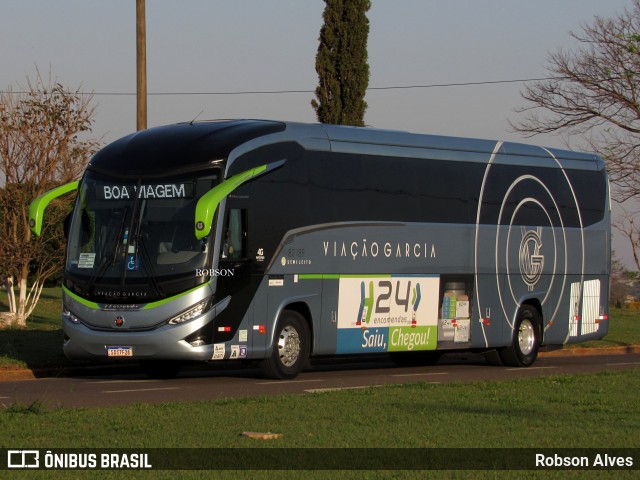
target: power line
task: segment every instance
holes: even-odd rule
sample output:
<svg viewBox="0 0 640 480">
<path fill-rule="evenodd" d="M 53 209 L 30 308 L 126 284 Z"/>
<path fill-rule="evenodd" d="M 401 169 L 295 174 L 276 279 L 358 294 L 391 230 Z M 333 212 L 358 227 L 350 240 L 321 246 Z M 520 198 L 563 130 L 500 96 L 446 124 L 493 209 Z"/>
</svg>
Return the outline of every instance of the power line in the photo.
<svg viewBox="0 0 640 480">
<path fill-rule="evenodd" d="M 547 77 L 542 78 L 536 78 L 484 81 L 447 83 L 441 83 L 418 85 L 370 87 L 366 90 L 372 91 L 399 90 L 438 88 L 454 87 L 479 86 L 514 83 L 521 83 L 535 81 L 553 80 L 555 78 Z M 236 95 L 266 95 L 310 93 L 315 93 L 315 90 L 292 90 L 253 90 L 241 91 L 211 92 L 149 92 L 147 96 L 213 96 Z M 135 96 L 136 92 L 77 92 L 83 94 L 97 96 Z M 0 90 L 0 94 L 26 94 L 31 93 L 26 91 L 12 91 Z"/>
<path fill-rule="evenodd" d="M 549 77 L 543 78 L 516 79 L 506 80 L 485 81 L 473 82 L 465 82 L 455 83 L 437 84 L 419 85 L 399 86 L 377 87 L 371 87 L 367 90 L 382 90 L 405 89 L 435 88 L 444 87 L 473 86 L 512 83 L 520 83 L 534 81 L 552 80 L 555 78 Z"/>
</svg>

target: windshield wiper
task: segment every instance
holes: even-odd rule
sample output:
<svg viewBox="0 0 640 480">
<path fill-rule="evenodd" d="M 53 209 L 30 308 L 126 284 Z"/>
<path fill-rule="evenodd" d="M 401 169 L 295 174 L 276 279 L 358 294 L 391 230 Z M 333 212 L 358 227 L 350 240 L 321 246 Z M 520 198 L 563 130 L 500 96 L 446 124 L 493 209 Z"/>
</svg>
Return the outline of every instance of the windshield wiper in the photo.
<svg viewBox="0 0 640 480">
<path fill-rule="evenodd" d="M 127 206 L 124 211 L 122 217 L 122 221 L 120 226 L 118 235 L 115 238 L 114 255 L 107 257 L 106 252 L 108 251 L 107 246 L 111 242 L 105 242 L 101 249 L 100 254 L 101 263 L 93 274 L 83 287 L 83 295 L 87 296 L 89 291 L 96 281 L 106 272 L 107 268 L 116 262 L 119 254 L 121 245 L 120 240 L 123 234 L 127 216 L 129 210 Z"/>
<path fill-rule="evenodd" d="M 135 266 L 138 255 L 140 255 L 149 280 L 155 292 L 160 298 L 164 298 L 165 295 L 157 280 L 156 274 L 141 233 L 142 222 L 147 204 L 147 199 L 141 199 L 137 221 L 135 227 L 135 232 L 130 231 L 130 236 L 127 243 L 127 250 L 125 256 L 127 259 L 131 254 Z M 139 197 L 140 181 L 136 190 L 136 206 L 139 202 Z M 124 286 L 126 276 L 127 266 L 125 266 L 122 282 Z M 132 221 L 131 227 L 134 227 Z"/>
<path fill-rule="evenodd" d="M 148 251 L 141 235 L 139 233 L 135 235 L 135 239 L 137 251 L 141 254 L 143 262 L 142 262 L 147 272 L 147 275 L 157 295 L 161 298 L 165 298 L 165 294 L 163 290 L 157 280 L 154 267 L 148 254 Z"/>
</svg>

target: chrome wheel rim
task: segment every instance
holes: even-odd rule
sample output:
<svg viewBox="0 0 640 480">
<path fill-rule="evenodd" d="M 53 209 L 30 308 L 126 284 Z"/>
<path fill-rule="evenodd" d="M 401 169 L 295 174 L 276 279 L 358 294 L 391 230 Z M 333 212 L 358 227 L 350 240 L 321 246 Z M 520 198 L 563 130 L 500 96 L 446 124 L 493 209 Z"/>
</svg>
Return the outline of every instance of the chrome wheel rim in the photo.
<svg viewBox="0 0 640 480">
<path fill-rule="evenodd" d="M 522 354 L 527 355 L 531 354 L 534 349 L 535 343 L 535 334 L 533 325 L 530 320 L 524 319 L 521 323 L 519 328 L 518 337 L 518 342 L 520 350 Z"/>
<path fill-rule="evenodd" d="M 278 341 L 278 352 L 281 363 L 286 367 L 292 367 L 298 359 L 301 349 L 301 343 L 298 331 L 292 326 L 288 324 L 280 333 Z"/>
</svg>

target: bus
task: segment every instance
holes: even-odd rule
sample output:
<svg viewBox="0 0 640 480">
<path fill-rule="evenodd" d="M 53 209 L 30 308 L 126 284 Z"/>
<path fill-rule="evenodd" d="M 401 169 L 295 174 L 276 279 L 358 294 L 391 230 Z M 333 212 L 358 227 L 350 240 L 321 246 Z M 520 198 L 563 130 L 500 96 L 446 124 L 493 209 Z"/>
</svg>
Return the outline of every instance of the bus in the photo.
<svg viewBox="0 0 640 480">
<path fill-rule="evenodd" d="M 63 287 L 63 351 L 69 359 L 131 360 L 142 364 L 152 376 L 174 376 L 186 362 L 257 361 L 269 378 L 292 379 L 315 357 L 380 353 L 402 364 L 434 362 L 444 352 L 463 350 L 483 353 L 490 363 L 521 367 L 533 365 L 540 349 L 600 338 L 607 334 L 610 260 L 610 187 L 603 160 L 596 155 L 507 142 L 416 134 L 367 128 L 260 120 L 235 120 L 181 123 L 137 132 L 107 145 L 90 160 L 80 181 L 56 188 L 31 202 L 30 225 L 35 234 L 40 234 L 44 212 L 51 199 L 77 190 L 73 211 L 68 218 Z"/>
</svg>

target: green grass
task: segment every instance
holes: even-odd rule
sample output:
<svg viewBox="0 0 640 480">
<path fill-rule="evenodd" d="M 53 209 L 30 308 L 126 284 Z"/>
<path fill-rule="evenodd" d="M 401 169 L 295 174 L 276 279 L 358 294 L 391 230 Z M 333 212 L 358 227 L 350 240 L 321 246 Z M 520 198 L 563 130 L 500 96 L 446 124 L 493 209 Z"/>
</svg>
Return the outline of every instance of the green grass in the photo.
<svg viewBox="0 0 640 480">
<path fill-rule="evenodd" d="M 29 330 L 55 331 L 60 329 L 62 305 L 62 290 L 59 286 L 52 288 L 44 288 L 41 294 L 40 299 L 33 313 L 28 319 L 26 329 Z M 8 312 L 8 307 L 7 295 L 5 288 L 0 288 L 0 312 Z"/>
<path fill-rule="evenodd" d="M 144 404 L 122 407 L 86 409 L 48 409 L 42 406 L 21 406 L 0 412 L 2 443 L 46 447 L 105 448 L 105 438 L 117 439 L 116 447 L 157 448 L 207 448 L 263 446 L 267 443 L 240 437 L 242 431 L 274 432 L 284 434 L 280 440 L 271 441 L 270 446 L 286 447 L 381 448 L 467 448 L 485 445 L 492 448 L 551 448 L 628 447 L 640 444 L 640 412 L 638 408 L 640 371 L 565 376 L 553 376 L 498 382 L 435 384 L 423 383 L 301 395 L 290 395 L 153 405 Z M 80 433 L 78 427 L 91 425 Z"/>
<path fill-rule="evenodd" d="M 367 448 L 447 448 L 462 449 L 472 447 L 497 448 L 611 448 L 640 445 L 640 417 L 638 388 L 640 371 L 586 375 L 543 377 L 510 381 L 435 385 L 426 383 L 304 395 L 296 395 L 200 402 L 90 409 L 48 409 L 41 407 L 20 406 L 0 412 L 0 426 L 3 447 L 14 448 L 163 448 L 330 448 L 352 449 L 354 455 L 367 455 Z M 441 472 L 437 478 L 503 478 L 507 473 L 510 478 L 561 478 L 597 478 L 594 472 L 485 472 L 462 472 Z M 344 478 L 425 478 L 425 472 L 344 472 L 339 475 Z M 278 473 L 240 472 L 215 475 L 211 472 L 180 472 L 190 478 L 271 478 Z M 266 442 L 240 437 L 242 431 L 269 431 L 283 434 L 282 438 Z M 328 472 L 309 472 L 304 478 L 336 478 Z M 629 472 L 616 472 L 616 478 L 633 478 Z M 67 471 L 62 478 L 78 478 Z M 145 473 L 136 473 L 133 478 L 142 478 Z M 104 472 L 108 478 L 117 472 Z"/>
<path fill-rule="evenodd" d="M 46 367 L 58 367 L 66 364 L 66 360 L 62 352 L 63 333 L 61 327 L 61 288 L 48 288 L 43 290 L 38 304 L 28 321 L 25 329 L 11 328 L 0 330 L 0 368 L 29 368 L 34 369 Z M 8 311 L 8 304 L 5 290 L 0 288 L 0 311 Z"/>
</svg>

